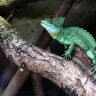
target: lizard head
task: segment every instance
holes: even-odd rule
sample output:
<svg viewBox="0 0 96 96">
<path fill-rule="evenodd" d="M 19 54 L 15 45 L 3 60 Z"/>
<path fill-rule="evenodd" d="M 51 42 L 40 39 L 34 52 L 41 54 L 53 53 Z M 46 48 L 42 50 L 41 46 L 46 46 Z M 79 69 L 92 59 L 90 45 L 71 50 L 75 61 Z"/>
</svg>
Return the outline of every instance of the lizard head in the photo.
<svg viewBox="0 0 96 96">
<path fill-rule="evenodd" d="M 60 31 L 60 29 L 62 26 L 64 22 L 64 18 L 62 17 L 58 17 L 60 18 L 47 19 L 41 21 L 41 25 L 45 28 L 52 37 L 54 39 L 57 37 Z"/>
</svg>

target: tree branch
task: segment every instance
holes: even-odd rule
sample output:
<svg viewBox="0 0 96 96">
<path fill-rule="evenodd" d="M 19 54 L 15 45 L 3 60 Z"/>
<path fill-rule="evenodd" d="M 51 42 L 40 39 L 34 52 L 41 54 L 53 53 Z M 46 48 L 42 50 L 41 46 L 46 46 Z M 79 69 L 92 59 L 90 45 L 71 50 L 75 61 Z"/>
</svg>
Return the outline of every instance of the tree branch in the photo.
<svg viewBox="0 0 96 96">
<path fill-rule="evenodd" d="M 26 80 L 25 77 L 27 78 L 29 76 L 29 72 L 25 70 L 21 71 L 20 67 L 12 79 L 7 87 L 4 91 L 2 95 L 0 96 L 16 96 L 17 92 L 18 92 L 25 81 Z M 21 77 L 22 75 L 22 79 Z M 21 81 L 23 82 L 20 82 Z M 19 85 L 21 86 L 18 86 Z M 13 88 L 13 86 L 14 86 L 14 87 Z"/>
<path fill-rule="evenodd" d="M 85 74 L 85 71 L 81 71 L 81 69 L 81 67 L 80 67 L 72 61 L 64 60 L 64 58 L 58 56 L 53 54 L 51 54 L 47 52 L 46 51 L 36 47 L 31 44 L 28 43 L 22 39 L 20 37 L 17 31 L 14 29 L 12 27 L 9 23 L 2 18 L 0 16 L 0 45 L 3 49 L 7 57 L 14 61 L 16 64 L 18 66 L 26 70 L 28 70 L 36 73 L 39 74 L 44 77 L 50 80 L 56 84 L 63 89 L 67 87 L 68 88 L 70 89 L 70 93 L 73 89 L 78 95 L 79 96 L 95 96 L 96 92 L 96 88 L 95 85 L 90 78 L 88 78 L 88 73 L 87 69 Z M 84 69 L 82 69 L 82 70 L 86 70 Z"/>
</svg>

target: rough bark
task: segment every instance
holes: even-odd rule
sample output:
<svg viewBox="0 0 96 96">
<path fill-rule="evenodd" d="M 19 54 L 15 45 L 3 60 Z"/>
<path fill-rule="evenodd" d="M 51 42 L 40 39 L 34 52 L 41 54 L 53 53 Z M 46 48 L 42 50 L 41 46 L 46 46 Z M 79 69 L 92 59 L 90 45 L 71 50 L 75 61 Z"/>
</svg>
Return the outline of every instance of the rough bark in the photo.
<svg viewBox="0 0 96 96">
<path fill-rule="evenodd" d="M 52 54 L 49 53 L 44 50 L 41 49 L 36 47 L 31 44 L 28 43 L 22 39 L 20 37 L 16 30 L 12 28 L 12 26 L 7 22 L 3 19 L 0 19 L 0 45 L 3 49 L 7 57 L 14 61 L 18 66 L 26 70 L 30 70 L 28 71 L 34 72 L 41 75 L 42 76 L 50 80 L 56 84 L 63 89 L 67 87 L 67 88 L 71 89 L 70 92 L 73 90 L 74 91 L 79 95 L 77 96 L 95 96 L 96 92 L 96 87 L 94 83 L 92 81 L 90 77 L 88 77 L 88 70 L 86 68 L 82 68 L 75 63 L 79 63 L 77 62 L 74 63 L 74 62 L 70 60 L 65 61 L 63 57 L 60 57 L 56 55 Z M 75 58 L 72 59 L 76 60 Z"/>
</svg>

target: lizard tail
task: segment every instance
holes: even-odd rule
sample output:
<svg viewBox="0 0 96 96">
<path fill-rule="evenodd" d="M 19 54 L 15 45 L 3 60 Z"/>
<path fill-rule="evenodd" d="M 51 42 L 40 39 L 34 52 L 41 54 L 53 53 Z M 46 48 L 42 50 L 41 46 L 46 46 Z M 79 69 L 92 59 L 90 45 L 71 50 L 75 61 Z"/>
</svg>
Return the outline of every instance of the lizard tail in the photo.
<svg viewBox="0 0 96 96">
<path fill-rule="evenodd" d="M 92 60 L 94 65 L 95 67 L 96 65 L 96 57 Z"/>
<path fill-rule="evenodd" d="M 93 61 L 94 66 L 96 66 L 96 50 L 93 52 L 94 56 L 94 57 L 92 61 Z"/>
<path fill-rule="evenodd" d="M 96 51 L 90 50 L 89 50 L 86 52 L 88 57 L 92 60 L 94 66 L 95 65 L 96 67 Z"/>
<path fill-rule="evenodd" d="M 92 70 L 91 68 L 92 73 L 95 73 L 96 71 L 96 51 L 88 50 L 87 53 L 88 57 L 92 60 L 93 66 Z"/>
</svg>

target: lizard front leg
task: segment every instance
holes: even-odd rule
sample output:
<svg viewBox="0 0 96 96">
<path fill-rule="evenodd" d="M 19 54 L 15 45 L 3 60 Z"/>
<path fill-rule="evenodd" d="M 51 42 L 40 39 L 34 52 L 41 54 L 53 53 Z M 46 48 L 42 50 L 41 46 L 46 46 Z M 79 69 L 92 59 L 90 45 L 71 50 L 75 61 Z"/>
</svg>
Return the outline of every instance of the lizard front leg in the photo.
<svg viewBox="0 0 96 96">
<path fill-rule="evenodd" d="M 70 45 L 67 51 L 65 51 L 65 53 L 61 56 L 65 56 L 63 57 L 67 59 L 71 58 L 71 54 L 74 48 L 75 44 L 70 44 Z"/>
<path fill-rule="evenodd" d="M 64 48 L 67 50 L 68 49 L 68 45 L 64 44 Z"/>
</svg>

